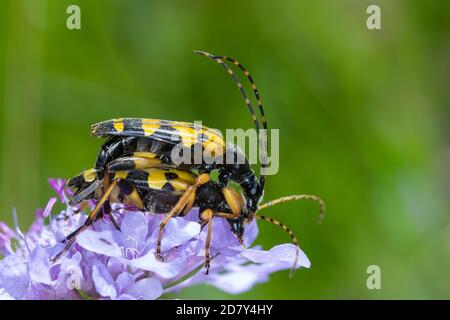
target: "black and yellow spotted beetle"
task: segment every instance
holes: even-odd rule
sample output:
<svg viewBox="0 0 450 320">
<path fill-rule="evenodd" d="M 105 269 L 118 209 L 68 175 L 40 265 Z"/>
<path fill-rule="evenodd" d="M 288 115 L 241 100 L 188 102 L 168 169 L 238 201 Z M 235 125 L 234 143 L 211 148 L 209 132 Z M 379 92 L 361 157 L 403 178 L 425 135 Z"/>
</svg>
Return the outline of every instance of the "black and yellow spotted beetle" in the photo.
<svg viewBox="0 0 450 320">
<path fill-rule="evenodd" d="M 245 226 L 256 217 L 279 226 L 289 234 L 297 247 L 298 239 L 287 226 L 276 220 L 257 214 L 262 209 L 290 200 L 310 199 L 320 204 L 320 221 L 324 211 L 324 202 L 315 195 L 294 195 L 261 204 L 265 183 L 264 175 L 256 176 L 245 156 L 239 148 L 231 144 L 226 144 L 219 131 L 195 123 L 141 118 L 125 118 L 104 121 L 92 126 L 92 135 L 106 139 L 99 152 L 94 169 L 85 171 L 68 181 L 68 186 L 75 189 L 71 204 L 86 203 L 87 198 L 97 200 L 96 206 L 90 213 L 85 224 L 66 237 L 67 245 L 53 260 L 55 261 L 65 253 L 75 241 L 78 234 L 87 228 L 101 216 L 105 214 L 109 216 L 114 225 L 119 229 L 111 210 L 110 203 L 121 203 L 154 213 L 168 213 L 160 224 L 156 256 L 162 261 L 161 244 L 165 226 L 172 217 L 184 215 L 194 207 L 199 207 L 199 217 L 203 226 L 207 226 L 207 237 L 205 247 L 205 266 L 207 274 L 210 266 L 210 247 L 213 217 L 223 217 L 229 222 L 231 230 L 242 243 Z M 225 69 L 237 85 L 252 116 L 261 146 L 261 168 L 267 167 L 267 143 L 264 136 L 260 138 L 260 127 L 266 134 L 267 124 L 262 103 L 255 82 L 249 73 L 238 61 L 226 56 L 217 56 L 201 51 L 194 51 L 215 61 Z M 208 161 L 175 163 L 171 156 L 175 147 L 180 145 L 185 149 L 207 151 L 213 159 L 232 159 L 232 161 Z M 233 63 L 243 72 L 250 82 L 257 101 L 263 124 L 262 128 L 240 81 L 225 61 Z M 212 171 L 218 171 L 218 177 L 215 181 L 210 175 Z M 241 192 L 234 188 L 231 183 L 239 184 Z M 293 271 L 297 264 L 299 250 L 293 265 Z"/>
</svg>

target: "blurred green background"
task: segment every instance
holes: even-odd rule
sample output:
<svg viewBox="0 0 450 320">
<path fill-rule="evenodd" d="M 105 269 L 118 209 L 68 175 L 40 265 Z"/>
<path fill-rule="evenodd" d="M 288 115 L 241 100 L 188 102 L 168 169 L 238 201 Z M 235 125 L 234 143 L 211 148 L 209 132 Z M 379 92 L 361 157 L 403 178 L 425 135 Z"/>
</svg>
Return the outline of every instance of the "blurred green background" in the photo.
<svg viewBox="0 0 450 320">
<path fill-rule="evenodd" d="M 280 172 L 268 178 L 265 199 L 298 193 L 312 193 L 322 196 L 328 205 L 324 225 L 315 225 L 317 206 L 313 203 L 297 202 L 275 207 L 266 212 L 292 226 L 300 238 L 302 247 L 312 262 L 312 269 L 299 270 L 290 280 L 287 271 L 272 275 L 271 280 L 236 298 L 310 299 L 315 298 L 450 298 L 450 217 L 449 186 L 450 142 L 449 119 L 450 16 L 447 1 L 365 1 L 361 0 L 277 1 L 224 1 L 2 0 L 0 4 L 0 219 L 12 223 L 12 208 L 17 207 L 22 228 L 30 226 L 35 208 L 42 207 L 53 193 L 46 181 L 48 177 L 69 177 L 92 165 L 101 142 L 90 136 L 89 128 L 92 123 L 115 117 L 146 117 L 188 121 L 203 120 L 203 124 L 221 129 L 252 127 L 251 118 L 231 80 L 215 63 L 191 54 L 195 48 L 236 57 L 250 69 L 261 91 L 270 127 L 280 129 Z M 260 224 L 259 242 L 265 247 L 289 241 L 287 236 L 271 225 Z M 176 297 L 191 298 L 235 298 L 206 285 L 181 291 Z M 368 30 L 366 9 L 370 3 L 381 6 L 382 30 Z M 81 7 L 81 30 L 68 30 L 66 9 L 72 3 Z M 367 290 L 368 265 L 380 265 L 382 290 Z"/>
</svg>

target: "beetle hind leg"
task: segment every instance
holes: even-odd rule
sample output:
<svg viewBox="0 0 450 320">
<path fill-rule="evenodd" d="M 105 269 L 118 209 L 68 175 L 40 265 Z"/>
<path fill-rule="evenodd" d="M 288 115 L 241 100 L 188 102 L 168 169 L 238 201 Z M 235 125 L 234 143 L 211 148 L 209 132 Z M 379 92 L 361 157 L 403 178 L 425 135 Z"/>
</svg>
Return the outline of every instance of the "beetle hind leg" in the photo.
<svg viewBox="0 0 450 320">
<path fill-rule="evenodd" d="M 100 210 L 108 199 L 112 191 L 117 184 L 121 180 L 116 180 L 109 185 L 107 190 L 106 190 L 101 198 L 94 208 L 90 213 L 87 218 L 84 224 L 67 236 L 66 239 L 67 243 L 63 250 L 55 256 L 52 260 L 52 262 L 55 262 L 61 257 L 68 251 L 75 241 L 77 236 L 79 234 L 90 226 L 98 219 Z"/>
<path fill-rule="evenodd" d="M 161 261 L 163 260 L 161 253 L 162 237 L 164 233 L 164 229 L 165 227 L 172 217 L 176 216 L 183 212 L 187 207 L 192 207 L 197 189 L 202 185 L 210 181 L 210 175 L 205 173 L 200 175 L 196 178 L 195 183 L 188 188 L 184 193 L 179 200 L 172 209 L 166 216 L 160 224 L 159 226 L 159 230 L 157 243 L 157 247 L 156 258 Z"/>
</svg>

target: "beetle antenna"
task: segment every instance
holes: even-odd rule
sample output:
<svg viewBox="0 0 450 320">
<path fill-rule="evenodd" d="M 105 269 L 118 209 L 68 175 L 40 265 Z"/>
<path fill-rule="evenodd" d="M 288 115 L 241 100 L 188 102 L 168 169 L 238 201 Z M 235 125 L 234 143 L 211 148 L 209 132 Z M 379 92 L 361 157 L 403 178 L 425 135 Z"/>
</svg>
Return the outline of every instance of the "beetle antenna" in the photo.
<svg viewBox="0 0 450 320">
<path fill-rule="evenodd" d="M 268 126 L 261 98 L 257 87 L 255 82 L 253 78 L 247 69 L 237 60 L 233 58 L 226 56 L 221 56 L 219 57 L 232 63 L 236 66 L 242 71 L 249 81 L 258 105 L 259 111 L 261 116 L 263 129 L 264 129 L 263 136 L 261 143 L 262 144 L 261 149 L 261 153 L 262 168 L 267 167 L 268 141 L 267 143 Z M 262 173 L 260 177 L 260 182 L 262 189 L 264 189 L 265 177 Z"/>
<path fill-rule="evenodd" d="M 290 201 L 303 200 L 310 200 L 318 203 L 319 205 L 319 213 L 317 221 L 319 224 L 323 222 L 325 210 L 325 204 L 323 200 L 319 197 L 314 195 L 293 195 L 289 196 L 285 196 L 275 200 L 269 201 L 263 204 L 259 205 L 258 210 L 256 211 L 260 212 L 259 211 L 272 206 L 286 202 Z"/>
<path fill-rule="evenodd" d="M 257 218 L 261 220 L 269 222 L 279 227 L 289 235 L 292 241 L 296 248 L 296 253 L 295 260 L 290 271 L 290 278 L 294 275 L 299 258 L 299 246 L 298 239 L 292 230 L 286 225 L 279 221 L 272 218 L 257 214 L 256 217 Z"/>
<path fill-rule="evenodd" d="M 319 204 L 320 210 L 318 218 L 318 223 L 322 223 L 324 216 L 325 208 L 325 204 L 323 200 L 317 196 L 313 195 L 292 195 L 290 196 L 286 196 L 275 200 L 269 201 L 259 206 L 257 212 L 266 208 L 274 206 L 288 201 L 303 200 L 311 200 L 316 202 Z M 292 230 L 286 225 L 279 221 L 272 218 L 257 214 L 256 213 L 256 218 L 266 221 L 278 226 L 286 232 L 291 238 L 293 243 L 296 247 L 296 255 L 295 260 L 290 272 L 290 278 L 294 275 L 299 258 L 299 250 L 298 239 Z"/>
<path fill-rule="evenodd" d="M 265 119 L 264 112 L 261 101 L 259 97 L 259 93 L 253 80 L 248 71 L 237 61 L 229 57 L 225 56 L 216 56 L 211 54 L 207 52 L 195 50 L 194 53 L 205 56 L 215 61 L 223 67 L 232 78 L 236 84 L 241 94 L 244 99 L 246 105 L 252 116 L 255 127 L 257 131 L 258 142 L 260 142 L 260 125 L 257 117 L 253 107 L 244 89 L 242 84 L 234 72 L 223 60 L 227 60 L 233 63 L 239 67 L 244 73 L 252 84 L 252 88 L 254 92 L 257 99 L 260 110 L 262 115 L 263 123 L 263 128 L 267 130 L 267 123 Z M 266 151 L 267 145 L 265 137 L 266 137 L 267 131 L 265 130 L 264 138 L 262 144 L 261 150 L 263 150 L 261 167 L 266 169 L 267 165 L 267 153 Z M 265 177 L 261 173 L 260 178 L 260 183 L 262 190 L 264 189 Z"/>
</svg>

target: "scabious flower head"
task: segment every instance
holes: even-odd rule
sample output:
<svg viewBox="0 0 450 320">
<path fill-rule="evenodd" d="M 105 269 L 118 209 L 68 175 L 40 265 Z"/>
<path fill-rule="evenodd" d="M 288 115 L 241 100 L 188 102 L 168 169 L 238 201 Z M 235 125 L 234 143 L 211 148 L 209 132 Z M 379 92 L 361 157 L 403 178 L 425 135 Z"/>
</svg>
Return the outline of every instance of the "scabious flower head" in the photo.
<svg viewBox="0 0 450 320">
<path fill-rule="evenodd" d="M 72 231 L 84 223 L 87 216 L 68 204 L 72 191 L 65 189 L 65 181 L 61 179 L 48 179 L 58 196 L 50 199 L 45 207 L 36 211 L 35 220 L 27 232 L 21 232 L 15 215 L 15 227 L 11 228 L 0 221 L 0 255 L 4 257 L 0 262 L 0 299 L 156 299 L 165 293 L 172 292 L 198 284 L 209 284 L 229 293 L 238 294 L 251 289 L 255 284 L 267 281 L 270 274 L 283 269 L 290 269 L 295 258 L 297 248 L 291 244 L 278 245 L 266 251 L 257 246 L 250 247 L 258 235 L 256 220 L 246 226 L 243 247 L 230 230 L 229 224 L 223 218 L 214 218 L 213 223 L 211 250 L 212 261 L 209 274 L 205 275 L 203 270 L 206 229 L 201 230 L 198 220 L 198 210 L 194 209 L 185 217 L 172 218 L 166 226 L 162 242 L 163 263 L 156 259 L 156 247 L 159 224 L 165 215 L 129 210 L 120 205 L 111 206 L 122 230 L 116 230 L 108 218 L 100 219 L 90 228 L 81 233 L 67 254 L 54 264 L 50 260 L 65 246 L 61 241 Z M 311 266 L 308 259 L 300 250 L 297 268 Z M 57 214 L 50 214 L 58 199 L 66 208 Z"/>
</svg>

